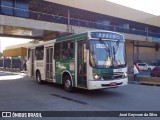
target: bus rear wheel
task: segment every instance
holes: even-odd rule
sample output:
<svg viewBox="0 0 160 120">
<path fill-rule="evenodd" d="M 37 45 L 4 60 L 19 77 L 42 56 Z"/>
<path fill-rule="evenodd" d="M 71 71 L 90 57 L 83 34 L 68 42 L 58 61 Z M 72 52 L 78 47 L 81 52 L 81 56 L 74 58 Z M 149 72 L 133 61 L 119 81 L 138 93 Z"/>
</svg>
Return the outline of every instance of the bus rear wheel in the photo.
<svg viewBox="0 0 160 120">
<path fill-rule="evenodd" d="M 64 89 L 68 92 L 73 92 L 73 88 L 72 83 L 70 76 L 66 75 L 64 78 Z"/>
<path fill-rule="evenodd" d="M 36 75 L 36 79 L 38 84 L 43 84 L 43 81 L 42 81 L 40 72 L 37 72 Z"/>
</svg>

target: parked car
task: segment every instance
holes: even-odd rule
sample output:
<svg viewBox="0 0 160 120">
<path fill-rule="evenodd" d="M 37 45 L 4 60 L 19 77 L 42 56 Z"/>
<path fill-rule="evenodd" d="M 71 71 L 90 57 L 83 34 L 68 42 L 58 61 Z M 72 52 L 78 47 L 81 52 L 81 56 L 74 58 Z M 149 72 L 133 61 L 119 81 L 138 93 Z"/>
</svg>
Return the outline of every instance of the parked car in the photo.
<svg viewBox="0 0 160 120">
<path fill-rule="evenodd" d="M 160 77 L 160 66 L 158 66 L 154 68 L 151 70 L 150 76 L 155 77 Z"/>
<path fill-rule="evenodd" d="M 137 63 L 136 65 L 139 70 L 149 70 L 149 71 L 153 69 L 154 67 L 155 69 L 155 66 L 146 64 L 147 63 Z"/>
</svg>

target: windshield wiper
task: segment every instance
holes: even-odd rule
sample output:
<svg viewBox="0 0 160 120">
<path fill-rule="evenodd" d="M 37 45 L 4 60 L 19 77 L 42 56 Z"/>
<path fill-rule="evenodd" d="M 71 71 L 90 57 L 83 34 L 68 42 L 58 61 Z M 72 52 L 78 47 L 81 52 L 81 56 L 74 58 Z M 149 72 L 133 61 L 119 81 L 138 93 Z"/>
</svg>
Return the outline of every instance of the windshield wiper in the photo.
<svg viewBox="0 0 160 120">
<path fill-rule="evenodd" d="M 108 53 L 110 54 L 108 55 L 107 55 L 105 59 L 103 67 L 104 66 L 109 68 L 112 64 L 111 51 L 107 45 L 106 47 L 106 45 L 102 39 L 100 37 L 99 42 L 104 45 L 104 50 Z"/>
<path fill-rule="evenodd" d="M 109 58 L 111 56 L 111 52 L 108 46 L 106 46 L 106 45 L 102 39 L 101 37 L 99 40 L 101 44 L 102 44 L 106 47 L 103 49 L 107 50 L 105 51 L 109 53 Z"/>
<path fill-rule="evenodd" d="M 91 58 L 91 63 L 93 67 L 96 67 L 96 63 L 94 55 L 96 54 L 92 51 L 94 50 L 90 50 L 91 56 L 90 60 Z"/>
</svg>

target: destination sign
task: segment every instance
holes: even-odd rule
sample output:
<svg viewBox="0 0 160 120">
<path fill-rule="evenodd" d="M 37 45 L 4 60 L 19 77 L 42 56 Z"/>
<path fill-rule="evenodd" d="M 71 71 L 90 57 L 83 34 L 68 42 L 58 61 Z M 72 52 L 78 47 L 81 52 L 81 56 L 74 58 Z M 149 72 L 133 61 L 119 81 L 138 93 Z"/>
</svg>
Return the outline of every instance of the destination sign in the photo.
<svg viewBox="0 0 160 120">
<path fill-rule="evenodd" d="M 97 38 L 108 39 L 119 40 L 123 40 L 123 36 L 115 33 L 103 32 L 91 32 L 91 37 L 93 38 Z"/>
</svg>

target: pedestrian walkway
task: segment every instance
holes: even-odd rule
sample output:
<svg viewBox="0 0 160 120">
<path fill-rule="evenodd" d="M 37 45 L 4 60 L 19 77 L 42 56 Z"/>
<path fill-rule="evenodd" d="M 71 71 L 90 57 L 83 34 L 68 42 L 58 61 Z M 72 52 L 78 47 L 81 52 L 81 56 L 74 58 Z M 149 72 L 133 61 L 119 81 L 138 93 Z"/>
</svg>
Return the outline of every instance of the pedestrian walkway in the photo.
<svg viewBox="0 0 160 120">
<path fill-rule="evenodd" d="M 129 83 L 132 84 L 138 84 L 149 85 L 153 85 L 160 86 L 160 77 L 156 77 L 144 76 L 138 76 L 139 81 L 133 81 L 133 75 L 129 75 L 128 79 L 129 77 Z"/>
<path fill-rule="evenodd" d="M 139 84 L 139 82 L 137 81 L 133 81 L 129 80 L 128 83 L 131 84 Z"/>
</svg>

